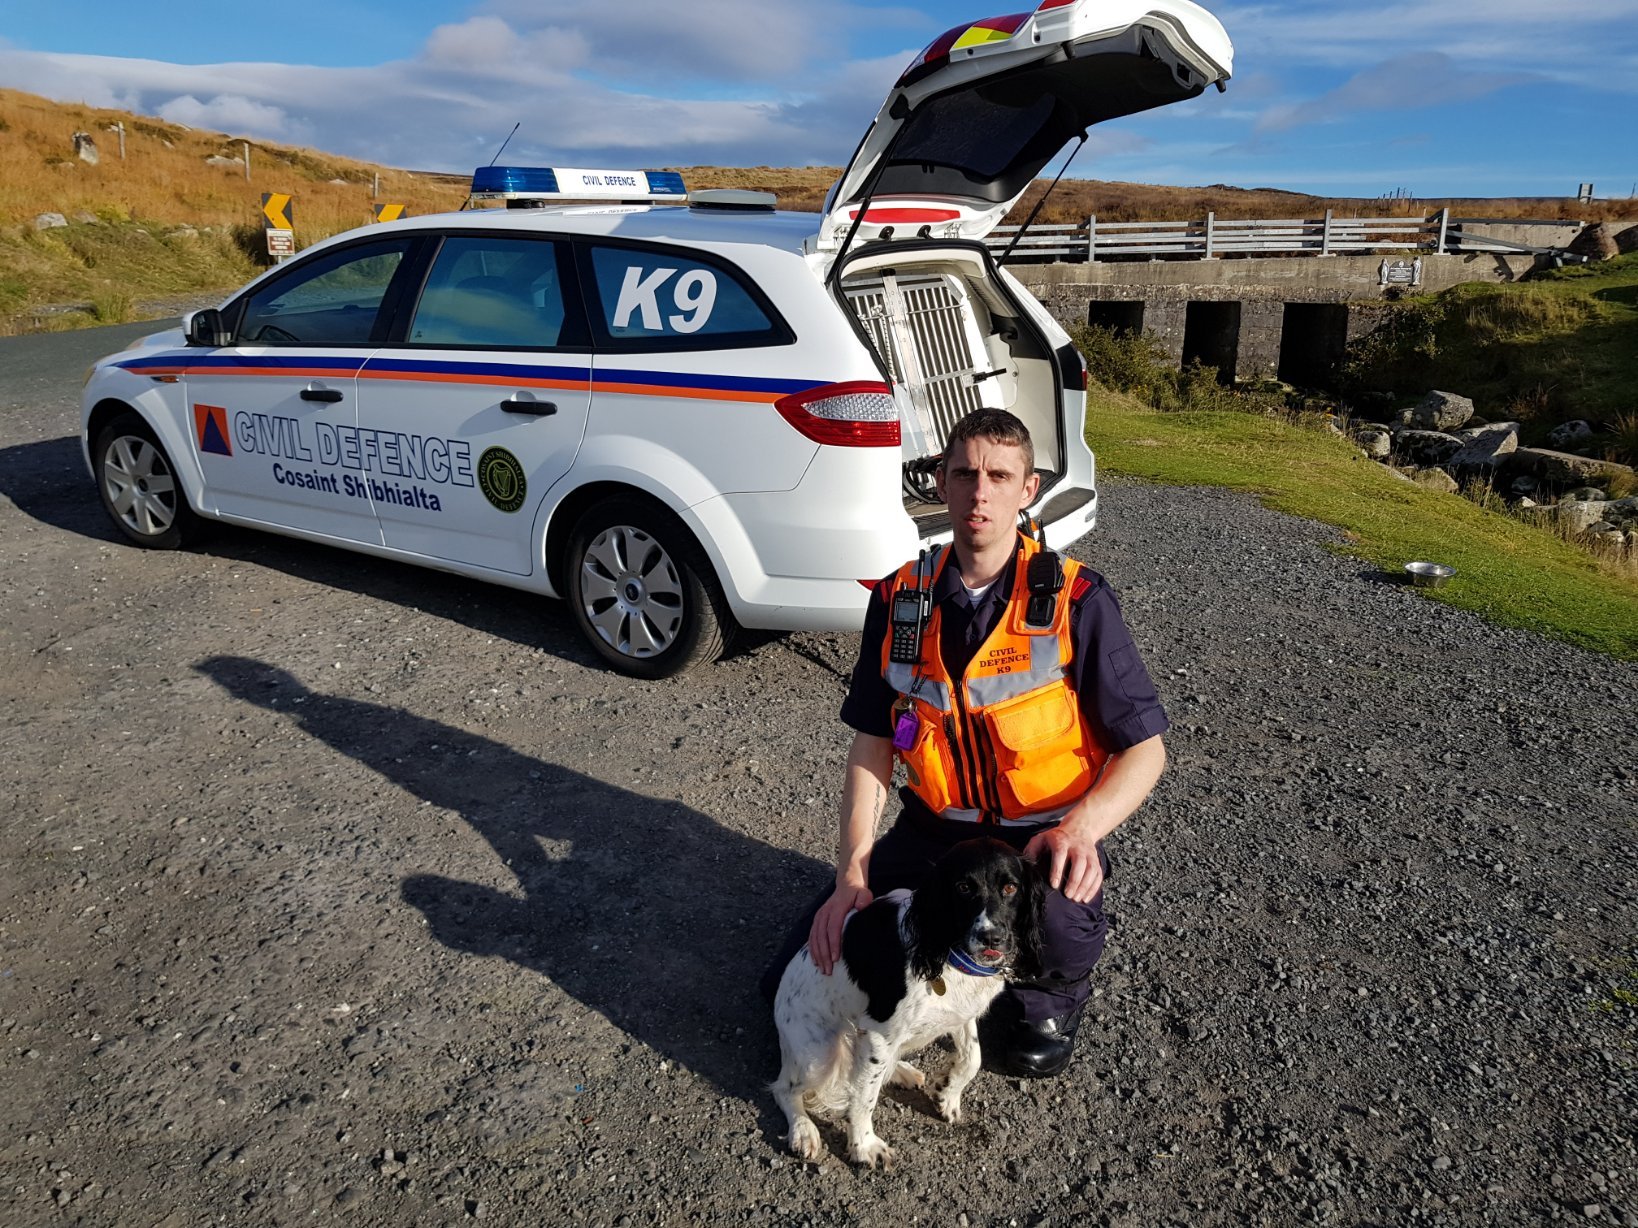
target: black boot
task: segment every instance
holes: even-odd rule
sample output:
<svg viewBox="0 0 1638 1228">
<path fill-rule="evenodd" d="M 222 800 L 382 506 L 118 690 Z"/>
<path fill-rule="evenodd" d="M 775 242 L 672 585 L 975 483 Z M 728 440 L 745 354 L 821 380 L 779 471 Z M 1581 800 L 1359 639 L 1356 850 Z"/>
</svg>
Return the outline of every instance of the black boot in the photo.
<svg viewBox="0 0 1638 1228">
<path fill-rule="evenodd" d="M 1086 1006 L 1085 1002 L 1063 1015 L 1039 1021 L 1025 1020 L 1015 1002 L 1003 996 L 981 1022 L 981 1050 L 986 1065 L 1004 1074 L 1022 1078 L 1044 1078 L 1058 1075 L 1072 1058 L 1075 1037 Z"/>
</svg>

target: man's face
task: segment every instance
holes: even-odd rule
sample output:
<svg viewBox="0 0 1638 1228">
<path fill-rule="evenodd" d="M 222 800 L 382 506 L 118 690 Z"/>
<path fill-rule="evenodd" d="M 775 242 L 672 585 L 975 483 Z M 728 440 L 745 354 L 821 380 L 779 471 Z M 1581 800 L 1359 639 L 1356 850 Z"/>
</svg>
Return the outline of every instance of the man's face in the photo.
<svg viewBox="0 0 1638 1228">
<path fill-rule="evenodd" d="M 1027 470 L 1021 447 L 981 437 L 952 443 L 936 476 L 938 492 L 949 508 L 955 540 L 971 553 L 979 553 L 999 541 L 1011 539 L 1016 530 L 1020 512 L 1035 500 L 1039 485 L 1039 475 Z"/>
</svg>

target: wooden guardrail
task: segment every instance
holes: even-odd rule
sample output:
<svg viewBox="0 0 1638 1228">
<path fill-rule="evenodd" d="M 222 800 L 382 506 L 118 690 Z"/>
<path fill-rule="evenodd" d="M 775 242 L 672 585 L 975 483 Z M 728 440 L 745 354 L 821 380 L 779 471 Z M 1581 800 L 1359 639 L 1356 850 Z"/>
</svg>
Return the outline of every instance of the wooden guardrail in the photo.
<svg viewBox="0 0 1638 1228">
<path fill-rule="evenodd" d="M 1338 218 L 1330 210 L 1320 219 L 1223 219 L 1210 212 L 1200 221 L 1100 222 L 1094 214 L 1085 224 L 1033 225 L 1015 247 L 1011 259 L 1081 262 L 1129 258 L 1174 258 L 1215 259 L 1226 255 L 1317 256 L 1404 251 L 1439 253 L 1532 252 L 1548 250 L 1520 243 L 1461 233 L 1462 219 L 1451 219 L 1448 209 L 1420 218 Z M 1008 249 L 1019 227 L 997 227 L 985 241 L 997 254 Z"/>
</svg>

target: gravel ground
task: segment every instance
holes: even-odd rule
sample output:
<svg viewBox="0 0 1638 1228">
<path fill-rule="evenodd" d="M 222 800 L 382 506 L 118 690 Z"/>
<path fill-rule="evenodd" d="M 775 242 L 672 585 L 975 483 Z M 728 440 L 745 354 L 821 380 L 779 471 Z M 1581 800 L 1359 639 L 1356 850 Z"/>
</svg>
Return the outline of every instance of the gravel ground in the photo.
<svg viewBox="0 0 1638 1228">
<path fill-rule="evenodd" d="M 902 1157 L 888 1174 L 788 1159 L 766 1082 L 777 1069 L 776 1041 L 753 981 L 791 910 L 826 875 L 845 734 L 835 719 L 855 636 L 764 637 L 713 668 L 653 686 L 598 670 L 556 603 L 263 535 L 225 529 L 197 552 L 151 555 L 118 544 L 78 460 L 75 401 L 83 364 L 142 329 L 0 341 L 0 704 L 5 811 L 0 850 L 0 1221 L 8 1225 L 585 1224 L 1536 1224 L 1549 1219 L 1638 1225 L 1638 1030 L 1631 1007 L 1600 1011 L 1638 957 L 1638 779 L 1632 747 L 1638 668 L 1492 627 L 1380 579 L 1325 549 L 1334 534 L 1223 492 L 1106 482 L 1102 525 L 1076 552 L 1111 577 L 1173 717 L 1172 765 L 1152 801 L 1112 840 L 1115 930 L 1074 1066 L 1060 1080 L 1026 1085 L 984 1072 L 968 1092 L 969 1125 L 941 1125 L 919 1093 L 890 1092 L 877 1124 Z"/>
</svg>

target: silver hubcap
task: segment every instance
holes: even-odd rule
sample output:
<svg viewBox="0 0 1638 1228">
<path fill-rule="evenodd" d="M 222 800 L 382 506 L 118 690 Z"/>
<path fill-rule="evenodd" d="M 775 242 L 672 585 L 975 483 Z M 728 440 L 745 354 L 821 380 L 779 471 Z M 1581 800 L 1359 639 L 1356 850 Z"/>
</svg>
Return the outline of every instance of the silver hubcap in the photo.
<svg viewBox="0 0 1638 1228">
<path fill-rule="evenodd" d="M 149 441 L 139 436 L 129 435 L 116 438 L 104 456 L 103 483 L 108 500 L 115 513 L 127 527 L 142 535 L 155 536 L 166 532 L 175 520 L 177 505 L 176 483 L 161 452 Z"/>
<path fill-rule="evenodd" d="M 622 525 L 606 529 L 591 542 L 581 563 L 581 599 L 585 615 L 602 640 L 623 655 L 644 658 L 661 653 L 675 641 L 685 612 L 683 587 L 676 566 L 655 539 L 634 527 Z"/>
</svg>

